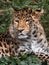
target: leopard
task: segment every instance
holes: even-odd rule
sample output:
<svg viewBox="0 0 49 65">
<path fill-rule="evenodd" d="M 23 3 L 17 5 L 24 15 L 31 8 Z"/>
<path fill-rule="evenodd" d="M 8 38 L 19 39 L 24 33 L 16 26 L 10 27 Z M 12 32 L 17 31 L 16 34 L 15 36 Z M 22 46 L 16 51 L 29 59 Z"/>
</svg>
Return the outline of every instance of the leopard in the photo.
<svg viewBox="0 0 49 65">
<path fill-rule="evenodd" d="M 9 40 L 4 40 L 6 39 L 2 36 L 2 38 L 0 37 L 2 39 L 3 37 L 4 39 L 3 40 L 0 40 L 0 57 L 3 56 L 7 56 L 5 55 L 9 56 L 14 55 L 18 55 L 20 53 L 35 53 L 35 55 L 37 55 L 41 57 L 43 56 L 43 59 L 45 56 L 46 59 L 49 58 L 49 45 L 47 40 L 46 37 L 43 27 L 40 22 L 41 15 L 43 14 L 44 10 L 43 9 L 39 10 L 41 9 L 34 10 L 31 8 L 25 8 L 21 10 L 17 10 L 13 9 L 13 13 L 11 18 L 11 22 L 10 22 L 8 31 L 10 36 L 11 37 L 13 41 L 11 42 L 10 37 Z M 7 41 L 9 41 L 10 39 L 10 42 Z"/>
</svg>

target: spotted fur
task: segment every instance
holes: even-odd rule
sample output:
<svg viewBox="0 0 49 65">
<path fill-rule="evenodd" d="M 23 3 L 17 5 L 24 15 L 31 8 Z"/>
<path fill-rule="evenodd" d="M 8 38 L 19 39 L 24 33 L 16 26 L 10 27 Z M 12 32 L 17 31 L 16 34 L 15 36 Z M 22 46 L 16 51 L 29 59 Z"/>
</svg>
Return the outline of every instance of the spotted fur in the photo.
<svg viewBox="0 0 49 65">
<path fill-rule="evenodd" d="M 43 12 L 43 10 L 37 10 L 35 11 L 30 8 L 28 9 L 24 9 L 19 11 L 13 10 L 13 14 L 10 25 L 9 26 L 9 32 L 11 36 L 15 41 L 15 43 L 9 42 L 11 43 L 6 43 L 6 40 L 4 43 L 3 39 L 1 42 L 0 40 L 0 52 L 1 50 L 0 54 L 5 55 L 9 55 L 7 56 L 14 55 L 18 55 L 16 54 L 22 52 L 27 53 L 25 52 L 30 53 L 34 52 L 36 55 L 37 53 L 43 55 L 41 54 L 45 55 L 49 55 L 49 45 L 46 39 L 46 38 L 43 28 L 40 23 L 40 21 L 39 23 L 40 17 Z"/>
</svg>

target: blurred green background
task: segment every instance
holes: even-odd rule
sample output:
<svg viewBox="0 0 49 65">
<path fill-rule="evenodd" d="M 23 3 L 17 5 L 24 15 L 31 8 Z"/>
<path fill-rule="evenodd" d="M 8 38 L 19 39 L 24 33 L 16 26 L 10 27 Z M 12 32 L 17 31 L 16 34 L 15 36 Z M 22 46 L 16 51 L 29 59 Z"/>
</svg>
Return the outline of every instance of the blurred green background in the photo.
<svg viewBox="0 0 49 65">
<path fill-rule="evenodd" d="M 25 8 L 31 7 L 35 10 L 40 8 L 41 10 L 43 7 L 44 11 L 44 14 L 42 16 L 40 21 L 44 28 L 46 35 L 46 36 L 49 41 L 49 0 L 0 0 L 0 33 L 4 33 L 8 31 L 8 29 L 10 22 L 12 14 L 12 8 L 11 10 L 12 7 L 17 10 L 19 10 Z M 40 63 L 42 62 L 38 60 L 40 59 L 36 56 L 32 54 L 31 55 L 29 54 L 30 55 L 26 54 L 24 55 L 19 55 L 19 57 L 17 58 L 13 57 L 9 57 L 1 58 L 0 61 L 0 65 L 48 65 L 43 63 L 46 63 L 44 62 Z M 5 61 L 6 61 L 6 62 L 5 63 Z"/>
</svg>

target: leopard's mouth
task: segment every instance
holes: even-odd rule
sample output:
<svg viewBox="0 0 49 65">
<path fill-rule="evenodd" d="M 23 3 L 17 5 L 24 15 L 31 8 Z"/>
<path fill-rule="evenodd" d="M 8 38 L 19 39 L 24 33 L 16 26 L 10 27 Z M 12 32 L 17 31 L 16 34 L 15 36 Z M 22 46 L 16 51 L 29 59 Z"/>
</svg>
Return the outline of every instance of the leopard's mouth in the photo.
<svg viewBox="0 0 49 65">
<path fill-rule="evenodd" d="M 23 34 L 19 34 L 21 35 L 18 35 L 18 39 L 25 39 L 29 36 Z"/>
</svg>

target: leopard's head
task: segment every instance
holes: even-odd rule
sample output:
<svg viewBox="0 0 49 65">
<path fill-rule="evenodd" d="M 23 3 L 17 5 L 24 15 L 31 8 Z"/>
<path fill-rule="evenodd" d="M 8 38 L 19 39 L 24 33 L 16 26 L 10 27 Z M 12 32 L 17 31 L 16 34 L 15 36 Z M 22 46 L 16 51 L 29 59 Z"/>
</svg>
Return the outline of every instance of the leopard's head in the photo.
<svg viewBox="0 0 49 65">
<path fill-rule="evenodd" d="M 31 35 L 31 28 L 33 27 L 33 23 L 37 20 L 38 20 L 41 13 L 41 11 L 40 10 L 34 11 L 33 10 L 29 8 L 30 9 L 25 9 L 18 11 L 16 11 L 14 10 L 11 22 L 9 27 L 9 31 L 12 37 L 15 38 L 22 39 L 26 39 L 30 37 Z M 38 22 L 37 21 L 37 23 L 38 23 Z"/>
</svg>

